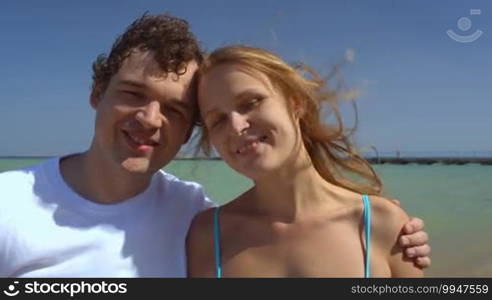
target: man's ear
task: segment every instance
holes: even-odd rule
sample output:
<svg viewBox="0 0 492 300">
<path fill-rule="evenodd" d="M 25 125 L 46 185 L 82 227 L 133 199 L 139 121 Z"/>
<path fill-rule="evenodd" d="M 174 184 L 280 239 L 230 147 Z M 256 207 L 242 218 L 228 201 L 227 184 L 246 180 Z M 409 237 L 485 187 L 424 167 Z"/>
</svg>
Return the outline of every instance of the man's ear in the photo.
<svg viewBox="0 0 492 300">
<path fill-rule="evenodd" d="M 94 83 L 93 86 L 90 96 L 90 103 L 92 108 L 97 109 L 97 107 L 100 102 L 103 95 L 103 90 L 101 86 L 101 84 L 98 84 Z"/>
</svg>

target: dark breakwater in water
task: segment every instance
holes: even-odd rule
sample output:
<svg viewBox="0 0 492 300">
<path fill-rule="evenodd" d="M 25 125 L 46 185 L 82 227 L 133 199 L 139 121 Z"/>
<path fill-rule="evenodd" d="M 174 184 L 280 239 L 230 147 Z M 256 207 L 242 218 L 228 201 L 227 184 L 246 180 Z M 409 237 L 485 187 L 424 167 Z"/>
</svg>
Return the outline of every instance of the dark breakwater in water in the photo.
<svg viewBox="0 0 492 300">
<path fill-rule="evenodd" d="M 492 158 L 490 157 L 485 158 L 477 157 L 471 157 L 467 158 L 459 157 L 371 157 L 366 159 L 372 164 L 393 164 L 400 165 L 411 164 L 430 165 L 434 164 L 455 165 L 475 164 L 488 165 L 492 165 Z"/>
</svg>

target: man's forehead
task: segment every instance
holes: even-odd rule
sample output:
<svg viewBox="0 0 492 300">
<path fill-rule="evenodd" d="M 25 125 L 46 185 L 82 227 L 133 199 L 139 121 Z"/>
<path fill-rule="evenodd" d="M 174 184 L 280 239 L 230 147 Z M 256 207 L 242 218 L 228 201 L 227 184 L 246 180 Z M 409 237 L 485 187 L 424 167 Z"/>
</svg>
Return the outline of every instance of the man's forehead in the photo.
<svg viewBox="0 0 492 300">
<path fill-rule="evenodd" d="M 163 70 L 159 64 L 155 59 L 154 52 L 149 50 L 134 49 L 126 59 L 122 63 L 120 70 L 123 73 L 131 73 L 138 76 L 154 77 L 157 79 L 171 79 L 174 81 L 181 81 L 187 82 L 191 80 L 198 67 L 197 63 L 193 61 L 186 63 L 185 68 L 186 72 L 178 74 L 171 72 L 165 72 L 168 70 Z"/>
</svg>

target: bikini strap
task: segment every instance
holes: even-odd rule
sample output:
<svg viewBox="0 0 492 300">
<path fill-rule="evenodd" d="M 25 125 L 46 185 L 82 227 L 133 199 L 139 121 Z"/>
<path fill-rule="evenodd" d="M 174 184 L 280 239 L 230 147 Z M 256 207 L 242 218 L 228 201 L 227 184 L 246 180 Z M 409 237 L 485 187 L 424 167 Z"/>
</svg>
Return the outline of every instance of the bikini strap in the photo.
<svg viewBox="0 0 492 300">
<path fill-rule="evenodd" d="M 369 279 L 370 275 L 370 265 L 371 231 L 371 208 L 369 198 L 366 194 L 361 197 L 363 198 L 364 210 L 364 217 L 365 239 L 366 243 L 365 260 L 365 272 L 364 277 Z"/>
<path fill-rule="evenodd" d="M 218 278 L 222 278 L 221 256 L 220 237 L 220 224 L 219 219 L 220 211 L 221 207 L 219 206 L 215 208 L 214 215 L 214 236 L 215 258 L 215 263 L 216 277 Z"/>
</svg>

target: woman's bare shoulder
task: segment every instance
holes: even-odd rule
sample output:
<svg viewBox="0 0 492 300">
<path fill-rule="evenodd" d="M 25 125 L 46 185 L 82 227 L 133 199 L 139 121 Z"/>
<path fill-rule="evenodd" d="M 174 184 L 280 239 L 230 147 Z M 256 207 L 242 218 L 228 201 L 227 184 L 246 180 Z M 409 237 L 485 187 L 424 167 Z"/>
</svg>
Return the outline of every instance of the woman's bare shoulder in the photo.
<svg viewBox="0 0 492 300">
<path fill-rule="evenodd" d="M 198 237 L 203 235 L 205 232 L 210 231 L 212 230 L 213 222 L 213 215 L 216 208 L 214 207 L 203 211 L 196 215 L 192 221 L 188 232 L 188 236 L 195 237 L 195 235 Z"/>
<path fill-rule="evenodd" d="M 382 256 L 386 258 L 390 267 L 392 273 L 392 277 L 422 277 L 422 271 L 414 266 L 413 261 L 407 258 L 403 254 L 403 250 L 398 243 L 398 239 L 402 231 L 403 226 L 408 222 L 409 217 L 403 209 L 391 200 L 380 196 L 370 196 L 371 208 L 372 239 L 376 248 L 375 250 L 380 252 Z"/>
<path fill-rule="evenodd" d="M 405 212 L 401 207 L 391 200 L 387 198 L 381 196 L 377 196 L 371 195 L 369 197 L 371 204 L 372 211 L 374 211 L 374 213 L 386 218 L 391 218 L 395 221 L 400 219 L 405 216 L 408 218 L 407 214 Z"/>
<path fill-rule="evenodd" d="M 195 216 L 190 226 L 186 239 L 187 265 L 187 273 L 189 277 L 208 277 L 213 275 L 213 265 L 210 264 L 213 262 L 213 218 L 214 208 L 210 208 L 202 212 Z"/>
<path fill-rule="evenodd" d="M 372 224 L 374 235 L 381 242 L 387 246 L 393 245 L 396 243 L 397 239 L 400 234 L 404 224 L 410 219 L 402 208 L 392 201 L 386 198 L 379 196 L 370 196 L 372 220 Z"/>
</svg>

